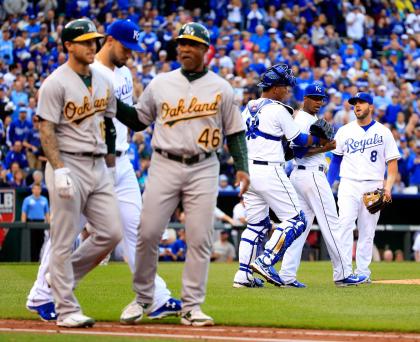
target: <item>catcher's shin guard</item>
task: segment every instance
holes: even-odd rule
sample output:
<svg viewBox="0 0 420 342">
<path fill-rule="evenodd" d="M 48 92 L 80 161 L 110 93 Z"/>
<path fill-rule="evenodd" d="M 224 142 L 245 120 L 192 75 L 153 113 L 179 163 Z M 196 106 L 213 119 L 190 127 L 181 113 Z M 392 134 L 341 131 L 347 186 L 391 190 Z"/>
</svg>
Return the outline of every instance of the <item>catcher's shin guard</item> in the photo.
<svg viewBox="0 0 420 342">
<path fill-rule="evenodd" d="M 273 265 L 279 261 L 283 256 L 288 248 L 305 230 L 307 225 L 305 217 L 303 212 L 301 211 L 299 215 L 291 219 L 284 221 L 277 226 L 270 240 L 267 242 L 264 254 L 265 255 L 264 259 L 264 263 Z"/>
<path fill-rule="evenodd" d="M 268 231 L 271 224 L 269 216 L 257 223 L 248 223 L 247 228 L 243 232 L 241 237 L 241 241 L 239 247 L 239 271 L 243 272 L 237 272 L 237 276 L 241 275 L 238 273 L 243 273 L 243 276 L 248 273 L 252 273 L 250 265 L 256 256 L 258 247 L 264 239 Z"/>
</svg>

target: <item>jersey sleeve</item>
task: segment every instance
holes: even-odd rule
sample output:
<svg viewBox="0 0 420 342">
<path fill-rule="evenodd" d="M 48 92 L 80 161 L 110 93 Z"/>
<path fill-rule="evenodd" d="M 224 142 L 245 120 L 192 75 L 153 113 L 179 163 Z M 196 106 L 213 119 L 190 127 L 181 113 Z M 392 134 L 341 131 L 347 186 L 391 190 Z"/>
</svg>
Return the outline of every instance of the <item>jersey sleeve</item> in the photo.
<svg viewBox="0 0 420 342">
<path fill-rule="evenodd" d="M 138 118 L 141 122 L 148 126 L 149 125 L 156 120 L 157 111 L 156 102 L 154 98 L 154 92 L 153 90 L 158 80 L 154 78 L 149 84 L 139 98 L 138 103 L 134 106 L 137 112 Z"/>
<path fill-rule="evenodd" d="M 237 104 L 235 103 L 233 90 L 231 86 L 227 86 L 223 94 L 221 94 L 222 98 L 221 110 L 223 129 L 225 135 L 229 135 L 245 130 L 245 127 L 240 110 Z"/>
<path fill-rule="evenodd" d="M 386 162 L 387 162 L 394 159 L 400 159 L 401 155 L 398 149 L 397 145 L 393 136 L 390 130 L 388 128 L 385 137 L 385 158 Z"/>
<path fill-rule="evenodd" d="M 111 82 L 107 82 L 109 83 L 108 85 L 110 94 L 109 96 L 108 103 L 104 116 L 110 118 L 112 118 L 116 116 L 117 106 L 116 98 L 115 96 L 113 84 Z"/>
<path fill-rule="evenodd" d="M 27 198 L 25 198 L 22 205 L 22 210 L 21 208 L 22 213 L 23 213 L 27 214 L 28 208 L 28 203 L 29 199 Z"/>
<path fill-rule="evenodd" d="M 343 132 L 342 128 L 339 128 L 334 138 L 336 142 L 336 148 L 331 152 L 334 154 L 341 156 L 344 154 L 344 149 Z"/>
<path fill-rule="evenodd" d="M 279 114 L 280 121 L 279 123 L 282 130 L 288 141 L 291 141 L 297 137 L 301 131 L 299 125 L 295 122 L 293 118 L 287 110 L 282 106 L 280 107 Z"/>
<path fill-rule="evenodd" d="M 64 90 L 59 83 L 54 81 L 54 79 L 46 79 L 42 85 L 39 92 L 38 104 L 36 114 L 44 120 L 46 120 L 58 124 L 62 115 L 62 112 L 64 104 Z"/>
</svg>

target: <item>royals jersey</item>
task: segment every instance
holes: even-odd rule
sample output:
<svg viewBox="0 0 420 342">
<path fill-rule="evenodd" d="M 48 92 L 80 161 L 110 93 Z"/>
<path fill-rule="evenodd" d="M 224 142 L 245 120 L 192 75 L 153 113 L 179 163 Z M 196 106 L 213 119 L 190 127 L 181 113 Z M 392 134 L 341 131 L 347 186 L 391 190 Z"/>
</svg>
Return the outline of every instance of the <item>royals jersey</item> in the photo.
<svg viewBox="0 0 420 342">
<path fill-rule="evenodd" d="M 282 143 L 282 137 L 285 136 L 290 141 L 297 137 L 300 132 L 300 128 L 294 121 L 288 110 L 279 102 L 263 98 L 250 101 L 242 113 L 243 120 L 247 127 L 246 136 L 248 155 L 249 160 L 260 160 L 272 162 L 284 162 L 284 151 Z"/>
<path fill-rule="evenodd" d="M 301 128 L 301 132 L 306 134 L 310 134 L 310 126 L 318 119 L 316 115 L 312 115 L 302 110 L 299 110 L 295 117 L 295 121 L 297 125 Z M 301 158 L 294 158 L 294 165 L 313 166 L 318 166 L 322 165 L 326 168 L 327 164 L 325 157 L 325 153 L 319 153 L 314 155 Z"/>
<path fill-rule="evenodd" d="M 114 86 L 114 93 L 116 98 L 129 105 L 133 105 L 133 85 L 132 76 L 129 69 L 125 66 L 119 67 L 121 68 L 115 67 L 113 71 L 108 67 L 99 62 L 96 59 L 92 66 L 102 72 L 109 77 Z M 127 151 L 129 147 L 128 138 L 128 128 L 117 119 L 113 117 L 113 121 L 116 131 L 117 135 L 116 140 L 116 150 L 122 152 Z"/>
<path fill-rule="evenodd" d="M 365 131 L 355 120 L 339 128 L 335 136 L 336 144 L 336 148 L 332 153 L 343 156 L 340 168 L 340 177 L 355 180 L 365 181 L 366 180 L 384 180 L 386 162 L 391 160 L 400 158 L 400 154 L 392 134 L 390 130 L 379 122 L 376 122 Z"/>
<path fill-rule="evenodd" d="M 92 68 L 91 67 L 92 85 L 89 90 L 79 75 L 74 71 L 65 63 L 54 71 L 43 83 L 40 89 L 37 111 L 37 115 L 43 119 L 52 122 L 56 124 L 56 133 L 59 151 L 75 152 L 88 152 L 105 154 L 108 150 L 104 140 L 103 127 L 103 116 L 114 117 L 116 112 L 116 101 L 112 82 L 102 73 Z"/>
<path fill-rule="evenodd" d="M 230 135 L 244 130 L 239 109 L 235 103 L 233 89 L 229 83 L 214 73 L 210 71 L 203 76 L 191 82 L 178 69 L 173 71 L 157 75 L 151 82 L 142 94 L 135 106 L 140 121 L 147 125 L 155 122 L 154 132 L 152 140 L 152 146 L 178 155 L 192 155 L 203 152 L 215 151 L 223 145 L 223 135 Z"/>
</svg>

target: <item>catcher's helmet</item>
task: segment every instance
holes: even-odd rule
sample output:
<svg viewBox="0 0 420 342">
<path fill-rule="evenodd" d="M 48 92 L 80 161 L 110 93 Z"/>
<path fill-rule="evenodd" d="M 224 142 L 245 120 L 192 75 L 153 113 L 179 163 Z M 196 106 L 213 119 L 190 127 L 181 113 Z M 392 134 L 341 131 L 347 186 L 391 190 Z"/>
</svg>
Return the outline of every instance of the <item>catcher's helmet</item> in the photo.
<svg viewBox="0 0 420 342">
<path fill-rule="evenodd" d="M 210 35 L 207 29 L 202 25 L 198 23 L 194 22 L 191 22 L 187 23 L 182 26 L 176 39 L 186 39 L 195 41 L 204 44 L 207 46 L 211 45 L 210 44 Z"/>
<path fill-rule="evenodd" d="M 61 37 L 63 45 L 66 41 L 77 42 L 88 40 L 96 38 L 101 38 L 105 36 L 99 33 L 98 34 L 95 24 L 90 20 L 86 18 L 74 20 L 66 24 L 62 31 L 62 35 Z"/>
<path fill-rule="evenodd" d="M 274 86 L 289 86 L 294 87 L 296 84 L 296 80 L 291 69 L 285 64 L 276 64 L 268 69 L 262 74 L 261 79 L 257 86 L 262 88 L 267 89 Z"/>
</svg>

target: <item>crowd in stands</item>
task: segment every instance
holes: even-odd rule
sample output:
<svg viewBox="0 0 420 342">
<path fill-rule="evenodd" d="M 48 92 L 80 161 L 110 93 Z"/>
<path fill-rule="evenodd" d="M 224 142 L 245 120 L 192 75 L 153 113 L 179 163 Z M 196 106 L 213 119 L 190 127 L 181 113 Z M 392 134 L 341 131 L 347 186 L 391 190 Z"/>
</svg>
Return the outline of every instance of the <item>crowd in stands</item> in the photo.
<svg viewBox="0 0 420 342">
<path fill-rule="evenodd" d="M 320 114 L 337 128 L 355 118 L 347 99 L 358 91 L 368 91 L 374 96 L 375 118 L 390 126 L 401 152 L 402 158 L 399 162 L 400 178 L 395 187 L 395 192 L 405 192 L 408 186 L 417 191 L 420 183 L 420 2 L 407 0 L 355 0 L 351 1 L 329 0 L 243 0 L 166 1 L 120 0 L 67 1 L 47 0 L 34 1 L 20 0 L 3 0 L 0 5 L 1 32 L 0 37 L 0 186 L 16 187 L 29 186 L 33 183 L 32 171 L 42 169 L 45 162 L 40 144 L 37 118 L 34 114 L 37 106 L 37 91 L 45 78 L 67 59 L 60 40 L 63 25 L 72 18 L 88 17 L 94 21 L 100 32 L 104 32 L 115 18 L 129 18 L 141 26 L 140 42 L 145 52 L 134 54 L 128 64 L 134 79 L 134 91 L 136 99 L 156 74 L 178 68 L 175 38 L 182 24 L 192 21 L 199 21 L 208 28 L 211 35 L 211 45 L 206 58 L 208 68 L 230 82 L 234 90 L 238 104 L 243 108 L 249 100 L 258 97 L 257 79 L 267 67 L 277 63 L 286 63 L 292 66 L 298 84 L 291 93 L 288 103 L 297 109 L 302 104 L 305 86 L 313 82 L 321 82 L 329 92 Z M 129 152 L 141 187 L 145 184 L 151 153 L 152 128 L 132 136 Z M 233 182 L 233 162 L 226 150 L 220 151 L 222 182 L 230 191 L 235 190 Z"/>
</svg>

